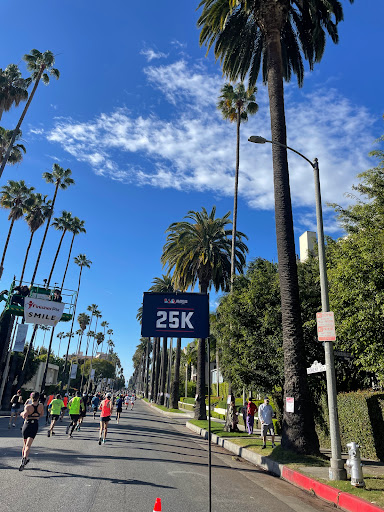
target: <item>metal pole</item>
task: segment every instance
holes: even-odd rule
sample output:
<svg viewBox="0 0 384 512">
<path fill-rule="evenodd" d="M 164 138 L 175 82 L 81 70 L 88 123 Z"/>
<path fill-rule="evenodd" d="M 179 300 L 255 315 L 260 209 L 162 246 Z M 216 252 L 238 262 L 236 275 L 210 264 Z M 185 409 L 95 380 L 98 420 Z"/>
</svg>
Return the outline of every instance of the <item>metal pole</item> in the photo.
<svg viewBox="0 0 384 512">
<path fill-rule="evenodd" d="M 210 391 L 211 385 L 210 362 L 210 339 L 209 336 L 207 340 L 208 346 L 207 345 L 208 353 L 208 431 L 209 453 L 208 469 L 209 475 L 209 512 L 211 512 L 212 508 L 212 480 L 211 476 L 212 470 L 211 472 L 212 467 L 211 446 L 211 396 Z"/>
<path fill-rule="evenodd" d="M 347 476 L 343 461 L 341 455 L 341 446 L 337 406 L 337 401 L 336 380 L 334 362 L 333 345 L 331 341 L 324 341 L 328 403 L 331 445 L 331 456 L 329 472 L 330 480 L 346 480 Z M 322 311 L 327 312 L 330 310 L 329 305 L 329 299 L 324 237 L 320 185 L 318 160 L 316 158 L 313 164 L 315 187 L 316 209 L 318 240 L 318 251 L 321 293 Z"/>
</svg>

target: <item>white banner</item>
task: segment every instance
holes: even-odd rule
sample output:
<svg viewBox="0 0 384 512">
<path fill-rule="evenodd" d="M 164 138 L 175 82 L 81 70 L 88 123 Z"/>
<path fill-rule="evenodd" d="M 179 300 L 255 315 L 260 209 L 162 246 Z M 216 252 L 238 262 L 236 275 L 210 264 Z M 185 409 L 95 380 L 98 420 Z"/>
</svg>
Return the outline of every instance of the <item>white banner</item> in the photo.
<svg viewBox="0 0 384 512">
<path fill-rule="evenodd" d="M 78 365 L 77 363 L 72 363 L 71 370 L 70 379 L 76 378 Z"/>
<path fill-rule="evenodd" d="M 28 325 L 26 324 L 20 324 L 17 326 L 17 330 L 15 342 L 13 350 L 15 352 L 22 352 L 24 349 L 27 333 L 28 329 Z"/>
<path fill-rule="evenodd" d="M 64 303 L 54 302 L 54 301 L 38 299 L 26 297 L 24 305 L 24 318 L 26 323 L 30 323 L 42 325 L 56 326 L 60 320 L 64 309 Z"/>
<path fill-rule="evenodd" d="M 91 372 L 90 378 L 93 382 L 95 375 L 95 369 L 92 369 Z"/>
</svg>

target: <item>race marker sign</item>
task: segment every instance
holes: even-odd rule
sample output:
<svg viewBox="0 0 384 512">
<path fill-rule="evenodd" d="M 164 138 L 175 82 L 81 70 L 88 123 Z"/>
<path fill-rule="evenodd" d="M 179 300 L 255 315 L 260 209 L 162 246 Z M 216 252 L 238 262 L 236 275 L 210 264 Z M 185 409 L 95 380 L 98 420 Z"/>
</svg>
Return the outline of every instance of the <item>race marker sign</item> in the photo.
<svg viewBox="0 0 384 512">
<path fill-rule="evenodd" d="M 144 337 L 166 337 L 189 338 L 205 338 L 209 337 L 209 297 L 207 294 L 191 293 L 158 293 L 144 292 L 143 302 L 142 325 L 141 335 Z"/>
</svg>

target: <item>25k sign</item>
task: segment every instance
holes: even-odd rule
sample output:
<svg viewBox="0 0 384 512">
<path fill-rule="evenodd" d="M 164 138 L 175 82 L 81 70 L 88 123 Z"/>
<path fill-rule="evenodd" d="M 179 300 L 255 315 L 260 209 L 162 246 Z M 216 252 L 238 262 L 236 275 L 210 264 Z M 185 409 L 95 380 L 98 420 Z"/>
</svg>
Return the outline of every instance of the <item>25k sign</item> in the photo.
<svg viewBox="0 0 384 512">
<path fill-rule="evenodd" d="M 142 328 L 142 337 L 166 337 L 189 338 L 207 338 L 209 335 L 209 296 L 204 294 L 192 293 L 181 293 L 177 294 L 144 292 L 143 301 Z"/>
</svg>

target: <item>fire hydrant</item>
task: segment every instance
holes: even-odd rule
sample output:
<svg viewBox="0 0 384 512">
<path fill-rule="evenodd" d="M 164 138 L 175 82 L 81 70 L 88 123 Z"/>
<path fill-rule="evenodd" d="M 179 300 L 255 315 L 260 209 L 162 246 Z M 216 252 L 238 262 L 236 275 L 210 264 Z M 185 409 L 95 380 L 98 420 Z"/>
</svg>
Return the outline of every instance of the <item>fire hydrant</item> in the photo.
<svg viewBox="0 0 384 512">
<path fill-rule="evenodd" d="M 357 487 L 366 487 L 363 479 L 362 466 L 360 454 L 359 446 L 356 442 L 352 442 L 347 444 L 348 451 L 349 455 L 349 459 L 347 459 L 346 464 L 350 471 L 351 475 L 351 485 Z"/>
</svg>

